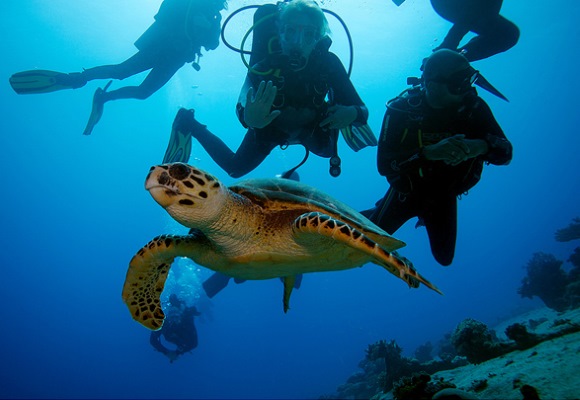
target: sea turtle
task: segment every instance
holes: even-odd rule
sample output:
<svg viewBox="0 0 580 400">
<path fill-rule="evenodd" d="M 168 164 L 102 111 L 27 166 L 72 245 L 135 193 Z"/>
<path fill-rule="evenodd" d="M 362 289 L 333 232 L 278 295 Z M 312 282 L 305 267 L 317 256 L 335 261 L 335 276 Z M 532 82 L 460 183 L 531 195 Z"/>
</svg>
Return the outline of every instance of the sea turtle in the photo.
<svg viewBox="0 0 580 400">
<path fill-rule="evenodd" d="M 421 283 L 440 293 L 438 289 L 415 270 L 409 261 L 392 252 L 406 244 L 389 235 L 355 210 L 313 187 L 299 182 L 281 178 L 245 180 L 228 188 L 210 174 L 199 169 L 182 163 L 174 163 L 152 167 L 146 179 L 145 187 L 153 197 L 175 220 L 191 229 L 188 235 L 162 235 L 153 239 L 136 254 L 130 262 L 122 295 L 134 319 L 153 331 L 160 329 L 165 317 L 159 302 L 170 266 L 175 257 L 187 257 L 200 265 L 233 277 L 248 280 L 282 278 L 284 285 L 283 304 L 285 313 L 288 309 L 290 296 L 296 275 L 301 273 L 343 270 L 361 266 L 369 262 L 378 264 L 414 288 Z"/>
</svg>

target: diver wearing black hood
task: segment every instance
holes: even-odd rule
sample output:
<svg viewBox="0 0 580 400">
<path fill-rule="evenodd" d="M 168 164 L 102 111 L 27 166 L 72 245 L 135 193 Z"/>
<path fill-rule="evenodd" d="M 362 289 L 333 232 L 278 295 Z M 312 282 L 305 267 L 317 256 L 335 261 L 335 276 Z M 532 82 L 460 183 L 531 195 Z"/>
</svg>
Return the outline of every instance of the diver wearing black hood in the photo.
<svg viewBox="0 0 580 400">
<path fill-rule="evenodd" d="M 471 189 L 480 179 L 484 164 L 508 165 L 512 157 L 512 145 L 507 139 L 488 106 L 478 95 L 472 85 L 478 74 L 464 56 L 454 51 L 444 49 L 435 52 L 426 59 L 421 86 L 410 89 L 388 103 L 379 140 L 377 162 L 379 173 L 387 178 L 390 187 L 385 196 L 374 208 L 361 212 L 391 235 L 412 217 L 419 217 L 418 226 L 425 225 L 427 230 L 433 255 L 440 264 L 447 266 L 452 262 L 455 250 L 457 223 L 457 197 Z"/>
</svg>

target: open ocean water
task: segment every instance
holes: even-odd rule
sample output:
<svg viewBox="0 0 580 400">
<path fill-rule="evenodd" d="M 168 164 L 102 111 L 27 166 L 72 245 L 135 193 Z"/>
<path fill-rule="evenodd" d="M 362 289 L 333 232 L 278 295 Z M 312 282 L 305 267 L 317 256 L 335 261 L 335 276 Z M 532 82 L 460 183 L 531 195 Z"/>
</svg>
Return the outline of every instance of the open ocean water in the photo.
<svg viewBox="0 0 580 400">
<path fill-rule="evenodd" d="M 238 55 L 222 44 L 214 51 L 204 53 L 199 73 L 186 64 L 167 85 L 145 101 L 125 100 L 106 103 L 104 116 L 90 137 L 81 135 L 90 111 L 93 92 L 106 81 L 91 81 L 83 89 L 20 97 L 9 88 L 8 77 L 15 72 L 35 68 L 72 72 L 98 65 L 121 62 L 134 53 L 133 42 L 149 27 L 160 4 L 160 0 L 3 0 L 0 16 L 0 76 L 4 77 L 0 89 L 0 238 L 0 296 L 2 323 L 0 330 L 0 398 L 313 398 L 332 393 L 355 371 L 367 345 L 381 339 L 396 340 L 407 356 L 427 340 L 435 342 L 467 316 L 491 324 L 520 311 L 543 304 L 538 300 L 523 299 L 516 293 L 532 253 L 542 251 L 566 260 L 576 243 L 556 243 L 554 233 L 580 215 L 578 39 L 580 35 L 580 2 L 573 0 L 554 2 L 505 0 L 501 14 L 518 24 L 522 35 L 514 49 L 472 64 L 511 100 L 507 103 L 479 89 L 515 148 L 510 166 L 486 166 L 481 182 L 459 202 L 457 253 L 451 267 L 442 267 L 432 259 L 424 227 L 416 230 L 412 219 L 394 235 L 408 244 L 400 253 L 412 260 L 419 271 L 446 293 L 442 297 L 424 287 L 414 291 L 376 265 L 346 271 L 305 275 L 302 287 L 293 293 L 290 312 L 282 313 L 282 285 L 276 280 L 231 284 L 211 301 L 203 296 L 199 283 L 209 275 L 208 270 L 184 262 L 181 283 L 172 274 L 172 287 L 185 291 L 203 314 L 196 319 L 199 347 L 172 363 L 150 346 L 148 330 L 133 321 L 120 296 L 129 260 L 149 240 L 160 233 L 185 233 L 142 187 L 150 166 L 162 161 L 174 115 L 179 107 L 196 108 L 196 117 L 235 149 L 245 133 L 233 112 L 246 70 Z M 378 136 L 387 101 L 404 90 L 407 76 L 418 76 L 421 62 L 444 36 L 451 25 L 436 14 L 427 0 L 409 0 L 399 8 L 388 0 L 323 1 L 320 5 L 338 13 L 348 25 L 354 42 L 354 67 L 351 79 L 370 111 L 369 123 Z M 376 147 L 353 153 L 342 140 L 339 144 L 343 173 L 336 179 L 328 174 L 328 160 L 313 156 L 299 171 L 302 181 L 322 189 L 358 210 L 371 207 L 389 187 L 376 170 Z M 268 177 L 294 166 L 304 154 L 299 146 L 284 151 L 277 148 L 263 164 L 246 177 Z M 229 183 L 233 182 L 194 141 L 191 162 Z M 346 36 L 337 21 L 330 17 L 335 51 L 346 65 L 349 58 Z M 228 33 L 237 44 L 251 23 L 252 14 L 246 11 L 232 20 Z M 264 2 L 231 0 L 223 18 L 240 7 Z M 112 85 L 141 82 L 143 74 Z"/>
</svg>

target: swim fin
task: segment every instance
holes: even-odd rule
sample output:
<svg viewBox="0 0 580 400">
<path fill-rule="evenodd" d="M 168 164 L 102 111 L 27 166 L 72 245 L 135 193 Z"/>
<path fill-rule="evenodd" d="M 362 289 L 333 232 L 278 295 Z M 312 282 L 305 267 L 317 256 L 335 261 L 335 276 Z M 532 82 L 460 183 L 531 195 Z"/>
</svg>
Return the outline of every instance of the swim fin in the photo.
<svg viewBox="0 0 580 400">
<path fill-rule="evenodd" d="M 212 298 L 223 289 L 227 286 L 231 278 L 223 273 L 216 272 L 203 282 L 202 286 L 206 294 L 210 298 Z"/>
<path fill-rule="evenodd" d="M 349 126 L 340 130 L 342 134 L 345 141 L 350 148 L 356 152 L 368 146 L 377 146 L 378 142 L 368 123 L 360 126 L 349 125 Z"/>
<path fill-rule="evenodd" d="M 9 79 L 10 85 L 17 94 L 34 94 L 47 93 L 67 89 L 74 89 L 79 88 L 85 85 L 87 80 L 83 78 L 81 73 L 63 73 L 55 71 L 45 70 L 30 70 L 13 74 Z"/>
<path fill-rule="evenodd" d="M 183 128 L 185 118 L 192 118 L 186 114 L 192 112 L 182 107 L 178 112 L 173 123 L 169 142 L 163 160 L 163 164 L 178 162 L 187 163 L 190 157 L 192 144 L 191 133 L 187 130 Z"/>
<path fill-rule="evenodd" d="M 484 76 L 479 73 L 474 83 L 474 84 L 487 91 L 501 99 L 507 101 L 505 102 L 509 102 L 508 98 L 505 96 L 488 81 Z"/>
<path fill-rule="evenodd" d="M 102 116 L 104 109 L 104 104 L 105 102 L 103 98 L 104 94 L 110 86 L 112 82 L 112 80 L 106 84 L 104 88 L 97 88 L 94 94 L 92 108 L 90 116 L 84 131 L 82 135 L 90 135 L 96 125 L 100 120 Z"/>
</svg>

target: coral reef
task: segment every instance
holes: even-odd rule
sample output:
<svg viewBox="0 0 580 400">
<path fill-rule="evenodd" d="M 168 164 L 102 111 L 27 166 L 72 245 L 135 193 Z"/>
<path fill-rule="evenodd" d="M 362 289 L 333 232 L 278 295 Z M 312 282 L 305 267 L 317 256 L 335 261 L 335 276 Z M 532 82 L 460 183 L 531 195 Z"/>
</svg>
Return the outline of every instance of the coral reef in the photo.
<svg viewBox="0 0 580 400">
<path fill-rule="evenodd" d="M 526 384 L 521 387 L 520 386 L 520 391 L 523 396 L 523 400 L 540 400 L 540 398 L 536 389 L 532 386 Z"/>
<path fill-rule="evenodd" d="M 386 392 L 392 389 L 393 382 L 408 374 L 412 373 L 418 363 L 416 361 L 407 359 L 401 356 L 402 348 L 393 340 L 387 343 L 384 339 L 369 346 L 366 351 L 366 358 L 372 361 L 383 358 L 385 367 L 385 373 L 383 391 Z"/>
<path fill-rule="evenodd" d="M 478 400 L 479 398 L 475 396 L 468 392 L 461 390 L 453 388 L 447 388 L 441 390 L 435 394 L 432 398 L 434 400 Z"/>
<path fill-rule="evenodd" d="M 507 327 L 505 332 L 507 337 L 512 340 L 516 343 L 519 349 L 525 349 L 530 348 L 541 342 L 539 335 L 532 333 L 528 332 L 527 328 L 522 324 L 516 323 Z"/>
<path fill-rule="evenodd" d="M 499 356 L 505 353 L 505 345 L 499 342 L 494 332 L 489 330 L 487 326 L 482 322 L 469 318 L 462 321 L 456 328 L 452 335 L 451 340 L 459 355 L 465 356 L 470 363 L 477 364 Z"/>
<path fill-rule="evenodd" d="M 564 270 L 562 261 L 557 259 L 553 255 L 540 252 L 534 254 L 526 266 L 527 274 L 523 279 L 518 292 L 522 297 L 527 298 L 539 297 L 549 308 L 560 312 L 580 306 L 580 248 L 576 248 L 568 260 L 572 266 L 568 273 Z M 580 239 L 580 218 L 575 218 L 569 226 L 556 232 L 556 240 L 562 242 Z"/>
<path fill-rule="evenodd" d="M 576 332 L 580 332 L 580 325 L 564 320 L 560 323 L 555 320 L 553 328 L 558 327 L 558 329 L 546 334 L 538 334 L 529 332 L 525 325 L 520 323 L 516 323 L 511 325 L 506 328 L 505 334 L 512 341 L 508 342 L 503 342 L 498 340 L 494 332 L 489 330 L 487 326 L 483 323 L 472 319 L 464 319 L 457 327 L 452 336 L 452 341 L 460 355 L 465 356 L 470 363 L 477 364 L 500 356 L 516 350 L 521 350 L 528 349 L 537 345 L 542 342 Z"/>
<path fill-rule="evenodd" d="M 444 361 L 450 361 L 454 359 L 454 358 L 458 356 L 457 352 L 451 340 L 452 332 L 450 332 L 445 334 L 443 338 L 439 341 L 437 345 L 438 349 L 438 353 L 437 354 L 440 359 Z"/>
<path fill-rule="evenodd" d="M 340 386 L 335 394 L 323 398 L 331 399 L 384 398 L 390 389 L 395 399 L 477 399 L 476 393 L 489 394 L 498 389 L 493 383 L 499 381 L 498 368 L 519 368 L 512 366 L 524 351 L 536 359 L 540 351 L 528 350 L 536 346 L 563 336 L 580 332 L 580 323 L 576 317 L 575 323 L 567 319 L 555 320 L 550 327 L 545 322 L 549 320 L 543 317 L 509 325 L 504 332 L 510 341 L 500 341 L 494 332 L 481 322 L 471 319 L 462 320 L 453 332 L 445 335 L 435 346 L 428 342 L 418 347 L 414 353 L 415 358 L 402 357 L 402 348 L 394 341 L 381 340 L 368 346 L 365 357 L 358 365 L 363 370 L 353 374 L 346 383 Z M 527 274 L 517 292 L 523 297 L 538 297 L 552 310 L 574 313 L 573 309 L 580 306 L 580 246 L 567 258 L 572 268 L 563 268 L 564 263 L 551 254 L 535 253 L 527 265 Z M 456 381 L 443 379 L 440 374 L 451 374 L 455 371 L 473 367 L 487 367 L 487 371 L 476 379 L 472 379 L 471 373 L 467 373 L 460 390 L 455 387 Z M 576 218 L 569 226 L 556 232 L 556 240 L 561 241 L 580 239 L 580 218 Z M 539 398 L 537 389 L 515 378 L 509 385 L 512 391 L 519 389 L 525 400 L 534 400 Z M 521 350 L 507 358 L 490 361 L 515 350 Z M 456 368 L 468 363 L 481 365 Z M 438 355 L 438 359 L 430 359 L 433 352 Z M 489 365 L 494 365 L 493 369 L 489 370 Z M 551 386 L 551 391 L 559 391 Z"/>
<path fill-rule="evenodd" d="M 397 382 L 394 383 L 393 391 L 393 395 L 396 400 L 431 400 L 435 394 L 446 388 L 457 388 L 454 384 L 440 380 L 432 381 L 431 376 L 425 373 L 415 373 L 410 376 L 404 377 Z"/>
<path fill-rule="evenodd" d="M 574 280 L 579 280 L 580 276 L 580 247 L 577 247 L 569 258 L 568 261 L 574 266 L 572 270 L 569 272 L 569 276 Z"/>
<path fill-rule="evenodd" d="M 445 355 L 446 360 L 431 360 L 421 363 L 416 359 L 402 356 L 402 348 L 393 340 L 389 341 L 381 340 L 367 347 L 365 357 L 358 365 L 363 370 L 352 375 L 345 384 L 340 386 L 335 394 L 323 397 L 327 399 L 353 399 L 372 398 L 381 399 L 387 391 L 392 390 L 393 397 L 398 400 L 413 399 L 470 399 L 477 398 L 476 394 L 488 390 L 489 382 L 497 376 L 492 370 L 477 379 L 473 379 L 469 385 L 464 384 L 461 391 L 455 388 L 456 382 L 438 378 L 432 380 L 431 376 L 441 371 L 451 371 L 468 363 L 479 364 L 517 350 L 524 351 L 545 342 L 574 333 L 580 332 L 580 323 L 564 318 L 552 320 L 548 328 L 542 319 L 524 321 L 507 326 L 505 332 L 509 341 L 500 341 L 493 330 L 489 329 L 484 323 L 471 319 L 465 319 L 459 324 L 451 335 L 447 335 L 439 346 L 445 350 L 439 353 Z M 522 387 L 525 382 L 514 380 L 514 388 L 520 388 L 526 399 L 534 399 L 534 387 Z M 430 349 L 430 342 L 418 347 L 416 353 L 423 353 Z M 512 358 L 502 360 L 504 368 L 514 363 Z M 544 325 L 542 331 L 530 332 L 540 325 Z M 531 352 L 528 357 L 537 356 L 538 352 Z M 455 347 L 455 351 L 448 348 L 450 342 Z"/>
<path fill-rule="evenodd" d="M 421 363 L 423 363 L 428 361 L 432 359 L 433 357 L 432 358 L 433 345 L 429 341 L 424 344 L 419 346 L 415 351 L 414 355 L 415 359 Z"/>
<path fill-rule="evenodd" d="M 566 309 L 567 305 L 563 297 L 568 281 L 568 277 L 566 273 L 562 268 L 563 261 L 558 260 L 552 255 L 539 252 L 534 254 L 532 258 L 527 265 L 527 275 L 523 278 L 521 287 L 518 289 L 518 293 L 525 298 L 539 297 L 548 307 L 557 311 L 562 311 Z"/>
<path fill-rule="evenodd" d="M 454 350 L 447 360 L 435 360 L 431 359 L 421 363 L 416 359 L 402 356 L 402 348 L 394 341 L 381 340 L 368 346 L 366 350 L 366 357 L 358 364 L 362 370 L 350 376 L 346 383 L 338 387 L 336 393 L 328 398 L 352 399 L 369 398 L 378 393 L 385 393 L 394 388 L 395 383 L 406 377 L 410 377 L 418 373 L 430 375 L 438 371 L 456 368 L 468 363 L 464 358 L 456 356 Z M 426 343 L 415 351 L 424 354 L 432 348 L 431 343 Z"/>
<path fill-rule="evenodd" d="M 572 223 L 567 227 L 556 231 L 555 236 L 556 240 L 560 242 L 565 242 L 577 239 L 580 239 L 580 218 L 577 217 L 573 219 Z"/>
</svg>

